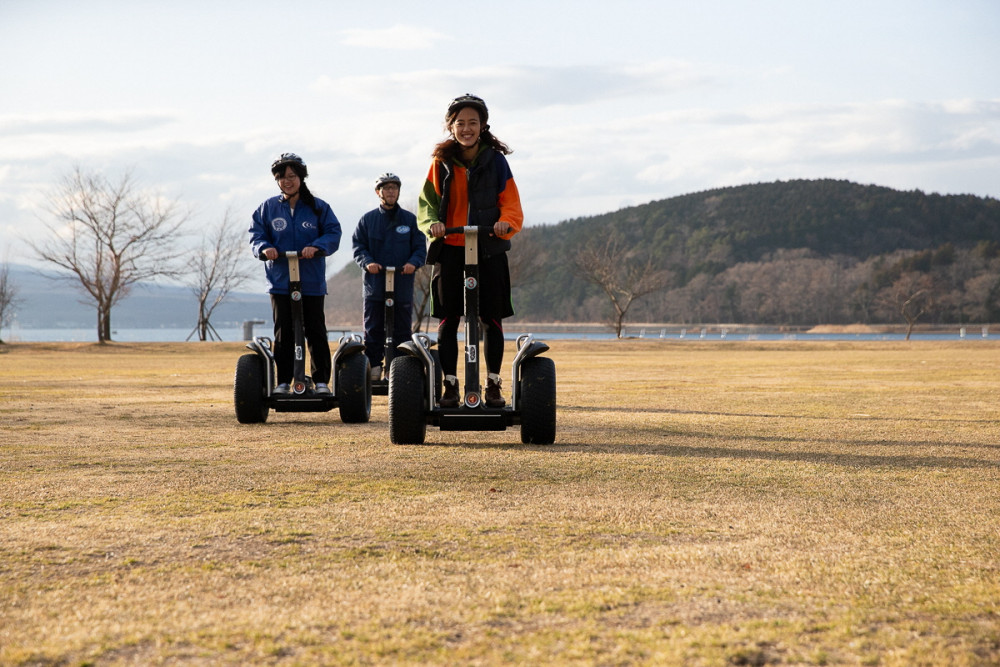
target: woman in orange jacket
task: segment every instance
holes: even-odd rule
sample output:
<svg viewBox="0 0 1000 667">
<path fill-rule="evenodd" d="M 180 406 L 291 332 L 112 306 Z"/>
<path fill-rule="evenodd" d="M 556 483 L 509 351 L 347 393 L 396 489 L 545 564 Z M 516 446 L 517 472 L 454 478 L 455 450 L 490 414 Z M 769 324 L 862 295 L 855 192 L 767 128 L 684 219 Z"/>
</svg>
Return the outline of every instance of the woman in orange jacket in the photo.
<svg viewBox="0 0 1000 667">
<path fill-rule="evenodd" d="M 488 107 L 481 98 L 467 94 L 453 100 L 448 108 L 444 125 L 450 136 L 435 147 L 432 164 L 419 198 L 417 227 L 433 241 L 427 262 L 439 264 L 437 287 L 432 297 L 432 316 L 439 318 L 438 343 L 445 382 L 440 407 L 456 407 L 459 402 L 459 387 L 456 375 L 458 353 L 457 334 L 464 307 L 464 235 L 445 235 L 445 227 L 492 225 L 492 233 L 479 236 L 480 318 L 484 326 L 486 364 L 488 373 L 484 400 L 489 407 L 504 407 L 500 375 L 504 350 L 502 319 L 513 315 L 507 252 L 511 248 L 510 238 L 522 228 L 523 214 L 517 188 L 505 156 L 512 151 L 490 132 Z"/>
</svg>

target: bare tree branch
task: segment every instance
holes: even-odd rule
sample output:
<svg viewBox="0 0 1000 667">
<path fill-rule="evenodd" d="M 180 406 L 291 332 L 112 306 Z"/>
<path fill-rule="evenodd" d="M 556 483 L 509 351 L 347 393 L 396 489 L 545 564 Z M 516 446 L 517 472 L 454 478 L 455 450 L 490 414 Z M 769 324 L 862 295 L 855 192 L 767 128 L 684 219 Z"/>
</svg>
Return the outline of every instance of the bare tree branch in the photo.
<svg viewBox="0 0 1000 667">
<path fill-rule="evenodd" d="M 19 296 L 17 285 L 13 281 L 10 277 L 9 264 L 5 260 L 0 266 L 0 329 L 10 325 L 17 308 L 22 301 Z M 2 337 L 0 343 L 3 343 Z"/>
<path fill-rule="evenodd" d="M 31 247 L 40 258 L 69 271 L 96 308 L 98 342 L 103 343 L 111 340 L 111 312 L 113 307 L 127 296 L 135 283 L 163 276 L 176 276 L 179 272 L 170 265 L 181 253 L 178 237 L 183 218 L 176 201 L 164 201 L 161 197 L 140 192 L 131 173 L 127 172 L 115 183 L 100 174 L 84 171 L 79 165 L 63 181 L 50 201 L 49 213 L 56 221 L 45 223 L 52 235 L 46 240 L 32 243 Z"/>
<path fill-rule="evenodd" d="M 571 259 L 571 267 L 575 275 L 601 288 L 609 300 L 613 311 L 611 322 L 618 338 L 621 338 L 625 319 L 630 308 L 637 299 L 663 288 L 668 282 L 669 272 L 658 268 L 652 257 L 644 256 L 637 250 L 626 247 L 619 235 L 611 235 L 602 243 L 587 243 Z"/>
<path fill-rule="evenodd" d="M 198 300 L 198 320 L 196 328 L 199 341 L 206 341 L 214 335 L 214 329 L 211 325 L 210 319 L 214 311 L 231 293 L 249 280 L 252 274 L 252 268 L 246 252 L 245 230 L 236 224 L 233 212 L 229 208 L 220 222 L 205 232 L 188 283 Z"/>
</svg>

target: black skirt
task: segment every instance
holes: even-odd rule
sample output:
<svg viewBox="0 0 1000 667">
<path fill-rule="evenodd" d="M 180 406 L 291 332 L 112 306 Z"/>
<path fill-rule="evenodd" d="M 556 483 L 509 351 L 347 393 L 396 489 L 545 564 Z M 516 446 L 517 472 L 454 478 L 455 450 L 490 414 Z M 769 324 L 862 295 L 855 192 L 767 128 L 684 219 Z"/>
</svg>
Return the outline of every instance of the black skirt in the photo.
<svg viewBox="0 0 1000 667">
<path fill-rule="evenodd" d="M 443 245 L 432 279 L 432 299 L 431 316 L 440 319 L 464 316 L 465 312 L 464 297 L 464 248 L 460 246 Z M 513 315 L 509 269 L 506 253 L 500 253 L 491 257 L 481 257 L 479 261 L 479 304 L 480 318 L 484 320 L 490 319 L 499 320 Z"/>
</svg>

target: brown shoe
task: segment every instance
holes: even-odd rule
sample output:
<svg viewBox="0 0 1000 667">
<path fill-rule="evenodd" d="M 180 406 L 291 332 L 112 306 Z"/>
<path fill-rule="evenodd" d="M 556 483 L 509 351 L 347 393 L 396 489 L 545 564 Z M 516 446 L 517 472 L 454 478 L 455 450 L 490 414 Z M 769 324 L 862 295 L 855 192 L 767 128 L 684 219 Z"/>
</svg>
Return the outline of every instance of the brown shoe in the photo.
<svg viewBox="0 0 1000 667">
<path fill-rule="evenodd" d="M 446 379 L 443 382 L 444 391 L 442 396 L 439 401 L 440 408 L 451 408 L 458 407 L 459 403 L 459 387 L 457 379 L 453 384 Z"/>
<path fill-rule="evenodd" d="M 506 406 L 506 402 L 501 392 L 501 382 L 498 380 L 494 381 L 492 378 L 488 378 L 485 394 L 485 402 L 488 408 L 489 407 L 497 408 Z"/>
</svg>

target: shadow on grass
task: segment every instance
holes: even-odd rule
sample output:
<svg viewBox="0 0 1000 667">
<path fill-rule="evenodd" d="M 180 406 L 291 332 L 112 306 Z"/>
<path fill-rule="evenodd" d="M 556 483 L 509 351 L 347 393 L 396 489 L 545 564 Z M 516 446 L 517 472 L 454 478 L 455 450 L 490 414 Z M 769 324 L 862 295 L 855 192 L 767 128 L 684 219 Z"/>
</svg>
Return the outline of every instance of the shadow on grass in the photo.
<svg viewBox="0 0 1000 667">
<path fill-rule="evenodd" d="M 945 423 L 995 424 L 997 420 L 989 419 L 965 419 L 933 417 L 922 418 L 910 417 L 883 417 L 857 413 L 849 413 L 842 416 L 822 416 L 761 413 L 743 413 L 720 411 L 702 411 L 659 408 L 610 407 L 606 406 L 567 406 L 559 405 L 559 412 L 602 412 L 636 414 L 661 414 L 696 415 L 733 417 L 817 420 L 847 419 L 861 421 L 890 421 L 894 422 Z"/>
<path fill-rule="evenodd" d="M 795 462 L 862 468 L 935 469 L 1000 469 L 1000 461 L 970 457 L 905 454 L 882 455 L 864 452 L 873 448 L 1000 449 L 1000 445 L 947 441 L 883 439 L 841 439 L 828 437 L 739 434 L 721 434 L 717 432 L 651 427 L 639 427 L 628 431 L 629 443 L 573 441 L 557 440 L 555 444 L 542 446 L 513 443 L 427 443 L 431 445 L 472 449 L 501 449 L 558 453 L 585 453 L 590 454 L 660 456 L 680 458 L 701 458 Z M 786 415 L 683 411 L 663 409 L 647 409 L 560 407 L 560 411 L 584 411 L 671 414 L 694 414 L 754 418 L 789 419 Z M 788 445 L 802 445 L 807 443 L 856 450 L 849 453 L 787 449 Z M 989 420 L 899 420 L 968 423 L 994 423 Z M 681 439 L 709 443 L 700 445 L 671 444 L 667 442 Z M 850 418 L 859 421 L 894 419 L 865 417 Z M 621 437 L 613 430 L 607 432 L 610 437 Z M 825 419 L 813 417 L 793 417 L 803 419 Z M 600 430 L 596 429 L 592 433 L 600 438 Z"/>
<path fill-rule="evenodd" d="M 663 444 L 591 444 L 579 442 L 558 442 L 552 445 L 537 445 L 482 443 L 428 443 L 424 446 L 435 446 L 474 449 L 537 451 L 555 454 L 566 453 L 579 453 L 621 456 L 629 455 L 683 458 L 700 458 L 808 463 L 856 468 L 939 469 L 1000 469 L 1000 462 L 981 459 L 941 456 L 870 455 L 864 454 L 840 454 L 825 452 L 787 451 L 740 447 L 667 445 Z M 877 443 L 840 441 L 830 441 L 847 447 L 888 446 L 913 446 L 915 443 L 899 442 L 881 442 Z M 701 437 L 707 440 L 723 440 L 716 434 L 685 433 L 683 437 Z M 965 446 L 957 443 L 916 443 L 932 445 L 936 447 Z M 761 442 L 769 438 L 752 438 Z"/>
</svg>

